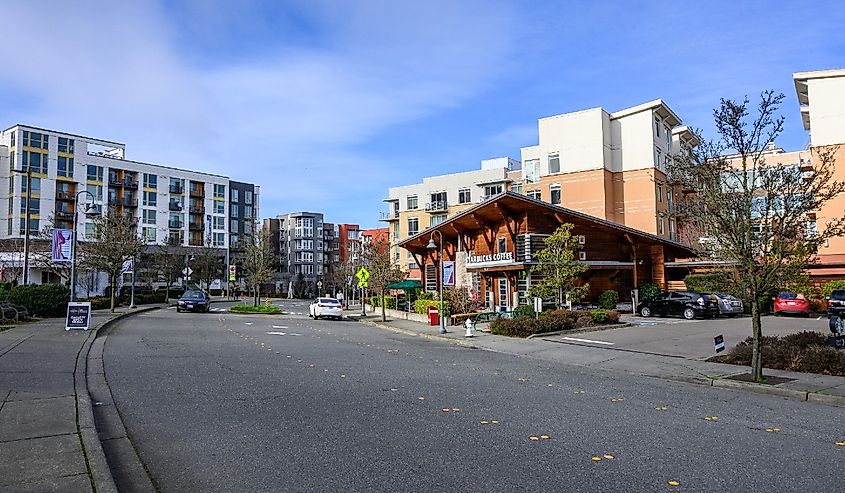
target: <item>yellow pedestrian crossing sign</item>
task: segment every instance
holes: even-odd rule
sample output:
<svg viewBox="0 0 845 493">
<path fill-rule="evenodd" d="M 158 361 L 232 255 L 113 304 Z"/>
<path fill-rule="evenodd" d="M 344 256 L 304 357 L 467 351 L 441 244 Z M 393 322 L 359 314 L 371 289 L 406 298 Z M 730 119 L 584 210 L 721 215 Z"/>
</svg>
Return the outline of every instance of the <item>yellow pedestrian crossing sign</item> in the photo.
<svg viewBox="0 0 845 493">
<path fill-rule="evenodd" d="M 361 267 L 355 275 L 358 280 L 358 287 L 363 288 L 368 287 L 368 279 L 370 278 L 370 274 L 365 267 Z"/>
</svg>

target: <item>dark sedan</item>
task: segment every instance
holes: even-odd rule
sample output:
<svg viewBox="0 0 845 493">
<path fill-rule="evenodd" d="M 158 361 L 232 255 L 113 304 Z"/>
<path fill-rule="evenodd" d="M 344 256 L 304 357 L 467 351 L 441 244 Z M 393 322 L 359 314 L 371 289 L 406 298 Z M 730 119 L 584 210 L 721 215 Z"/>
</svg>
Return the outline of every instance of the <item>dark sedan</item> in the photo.
<svg viewBox="0 0 845 493">
<path fill-rule="evenodd" d="M 662 316 L 680 316 L 689 320 L 699 317 L 704 318 L 711 318 L 719 315 L 718 299 L 711 293 L 691 291 L 663 292 L 651 300 L 639 304 L 636 311 L 645 318 L 655 315 Z"/>
<path fill-rule="evenodd" d="M 206 292 L 199 290 L 191 290 L 185 292 L 179 299 L 177 302 L 177 312 L 185 311 L 202 312 L 210 312 L 210 298 Z"/>
<path fill-rule="evenodd" d="M 845 314 L 845 290 L 834 290 L 827 299 L 827 313 L 829 317 L 835 315 L 841 317 Z"/>
</svg>

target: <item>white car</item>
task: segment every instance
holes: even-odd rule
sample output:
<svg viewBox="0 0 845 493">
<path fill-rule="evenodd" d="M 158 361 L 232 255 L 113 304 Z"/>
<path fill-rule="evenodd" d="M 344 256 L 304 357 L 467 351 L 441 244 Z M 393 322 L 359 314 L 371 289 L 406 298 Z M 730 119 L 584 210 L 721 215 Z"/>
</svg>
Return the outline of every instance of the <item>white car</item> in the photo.
<svg viewBox="0 0 845 493">
<path fill-rule="evenodd" d="M 341 302 L 334 298 L 317 298 L 309 305 L 309 316 L 316 319 L 323 317 L 332 317 L 341 320 L 343 315 Z"/>
</svg>

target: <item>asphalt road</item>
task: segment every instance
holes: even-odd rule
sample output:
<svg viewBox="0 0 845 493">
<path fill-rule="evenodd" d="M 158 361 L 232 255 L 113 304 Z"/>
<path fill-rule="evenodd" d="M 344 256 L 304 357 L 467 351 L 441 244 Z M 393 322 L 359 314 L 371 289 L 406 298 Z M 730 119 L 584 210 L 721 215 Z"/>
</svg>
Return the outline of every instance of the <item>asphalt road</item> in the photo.
<svg viewBox="0 0 845 493">
<path fill-rule="evenodd" d="M 842 409 L 760 395 L 595 371 L 467 348 L 373 328 L 349 321 L 312 321 L 305 315 L 262 317 L 218 313 L 194 314 L 163 310 L 125 320 L 107 339 L 104 356 L 106 376 L 118 407 L 144 461 L 161 491 L 770 491 L 835 491 L 842 487 L 845 448 L 834 444 L 845 439 Z M 285 302 L 289 312 L 307 314 L 307 304 Z"/>
</svg>

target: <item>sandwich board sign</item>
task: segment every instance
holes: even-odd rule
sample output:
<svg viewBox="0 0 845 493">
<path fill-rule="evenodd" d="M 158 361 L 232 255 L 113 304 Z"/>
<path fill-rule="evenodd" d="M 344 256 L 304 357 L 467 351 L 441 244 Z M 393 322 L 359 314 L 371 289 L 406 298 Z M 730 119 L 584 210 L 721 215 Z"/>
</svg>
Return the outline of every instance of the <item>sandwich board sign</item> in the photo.
<svg viewBox="0 0 845 493">
<path fill-rule="evenodd" d="M 91 302 L 69 302 L 67 307 L 66 330 L 87 330 L 90 328 L 91 316 Z"/>
<path fill-rule="evenodd" d="M 719 335 L 714 338 L 714 344 L 715 352 L 717 353 L 721 352 L 725 350 L 725 344 L 723 335 Z"/>
</svg>

